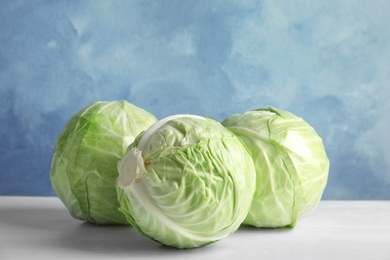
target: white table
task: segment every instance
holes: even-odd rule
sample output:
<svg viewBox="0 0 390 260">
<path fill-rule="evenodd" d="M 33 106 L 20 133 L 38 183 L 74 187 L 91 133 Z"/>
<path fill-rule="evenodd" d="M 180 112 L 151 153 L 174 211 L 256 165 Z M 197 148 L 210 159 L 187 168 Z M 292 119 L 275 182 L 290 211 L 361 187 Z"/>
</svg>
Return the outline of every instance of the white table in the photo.
<svg viewBox="0 0 390 260">
<path fill-rule="evenodd" d="M 243 259 L 332 259 L 383 259 L 390 260 L 390 201 L 322 201 L 314 212 L 309 216 L 303 219 L 292 229 L 261 229 L 242 227 L 229 237 L 211 245 L 200 248 L 188 250 L 183 250 L 168 248 L 138 234 L 133 228 L 125 226 L 98 226 L 82 222 L 72 218 L 57 197 L 12 197 L 0 196 L 0 260 L 17 259 L 133 259 Z"/>
</svg>

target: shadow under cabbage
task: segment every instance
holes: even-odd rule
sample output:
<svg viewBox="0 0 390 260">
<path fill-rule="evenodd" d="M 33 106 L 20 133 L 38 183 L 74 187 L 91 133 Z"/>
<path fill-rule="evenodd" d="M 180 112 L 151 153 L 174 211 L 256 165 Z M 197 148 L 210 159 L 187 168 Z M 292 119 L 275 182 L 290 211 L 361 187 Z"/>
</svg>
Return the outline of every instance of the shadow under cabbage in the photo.
<svg viewBox="0 0 390 260">
<path fill-rule="evenodd" d="M 85 222 L 81 222 L 78 224 L 73 226 L 59 238 L 59 246 L 69 249 L 102 253 L 130 253 L 138 255 L 155 255 L 163 253 L 167 256 L 170 255 L 179 255 L 187 251 L 191 251 L 191 255 L 192 255 L 210 250 L 210 246 L 201 247 L 193 250 L 180 250 L 176 248 L 165 246 L 146 237 L 138 233 L 139 232 L 130 226 L 122 225 L 109 225 L 105 226 L 93 224 Z"/>
</svg>

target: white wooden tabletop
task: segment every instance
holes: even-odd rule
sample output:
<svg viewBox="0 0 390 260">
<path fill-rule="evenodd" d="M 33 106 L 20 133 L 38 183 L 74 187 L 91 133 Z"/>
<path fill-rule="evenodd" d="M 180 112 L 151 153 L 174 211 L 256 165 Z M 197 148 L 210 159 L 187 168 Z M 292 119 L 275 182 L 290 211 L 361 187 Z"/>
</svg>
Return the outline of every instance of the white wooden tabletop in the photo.
<svg viewBox="0 0 390 260">
<path fill-rule="evenodd" d="M 304 259 L 374 259 L 381 259 L 390 260 L 390 201 L 321 201 L 316 210 L 309 216 L 299 221 L 293 229 L 259 229 L 248 227 L 242 227 L 229 237 L 207 246 L 195 249 L 182 250 L 166 247 L 140 235 L 133 228 L 126 226 L 99 226 L 82 222 L 72 218 L 60 200 L 54 197 L 14 197 L 0 196 L 0 260 L 17 259 L 163 259 Z"/>
</svg>

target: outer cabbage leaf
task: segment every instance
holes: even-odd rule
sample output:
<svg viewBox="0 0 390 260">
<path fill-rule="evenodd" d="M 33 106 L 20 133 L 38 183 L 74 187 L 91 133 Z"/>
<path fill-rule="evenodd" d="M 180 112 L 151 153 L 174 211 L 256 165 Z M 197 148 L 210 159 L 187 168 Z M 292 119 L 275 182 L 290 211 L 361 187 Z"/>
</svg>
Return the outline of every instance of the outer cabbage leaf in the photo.
<svg viewBox="0 0 390 260">
<path fill-rule="evenodd" d="M 257 177 L 255 194 L 250 211 L 244 222 L 246 224 L 258 227 L 273 227 L 294 226 L 298 220 L 305 216 L 315 209 L 321 198 L 327 182 L 329 169 L 329 161 L 322 140 L 313 128 L 305 121 L 289 112 L 272 108 L 249 111 L 242 114 L 233 115 L 225 119 L 222 124 L 238 136 L 246 145 L 250 151 L 255 164 Z"/>
<path fill-rule="evenodd" d="M 180 248 L 192 248 L 202 246 L 219 240 L 228 236 L 238 228 L 248 213 L 255 187 L 255 170 L 249 151 L 237 137 L 217 122 L 209 119 L 191 115 L 177 115 L 160 120 L 146 131 L 137 137 L 135 141 L 129 148 L 128 152 L 118 165 L 119 175 L 117 186 L 119 200 L 121 205 L 120 209 L 126 216 L 129 222 L 144 235 L 163 244 Z"/>
<path fill-rule="evenodd" d="M 126 224 L 127 222 L 123 214 L 118 210 L 119 204 L 117 200 L 115 184 L 118 176 L 117 163 L 124 155 L 128 146 L 140 132 L 144 131 L 157 120 L 152 114 L 125 101 L 114 101 L 110 102 L 96 102 L 76 113 L 67 123 L 58 138 L 54 151 L 50 176 L 53 189 L 68 209 L 71 215 L 78 219 L 99 224 Z"/>
</svg>

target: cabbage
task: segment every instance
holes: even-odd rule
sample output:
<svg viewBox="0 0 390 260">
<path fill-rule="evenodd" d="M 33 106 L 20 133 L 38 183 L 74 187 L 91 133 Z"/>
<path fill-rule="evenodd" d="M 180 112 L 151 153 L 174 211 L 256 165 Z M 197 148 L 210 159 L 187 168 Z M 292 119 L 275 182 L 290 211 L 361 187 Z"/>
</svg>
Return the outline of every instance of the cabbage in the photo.
<svg viewBox="0 0 390 260">
<path fill-rule="evenodd" d="M 233 115 L 225 119 L 222 124 L 238 136 L 246 145 L 250 151 L 255 165 L 257 177 L 255 194 L 250 211 L 243 223 L 259 227 L 273 227 L 294 226 L 297 221 L 314 210 L 321 198 L 327 182 L 329 167 L 329 162 L 321 139 L 313 128 L 302 119 L 286 111 L 271 108 L 267 109 L 258 109 L 241 114 Z"/>
<path fill-rule="evenodd" d="M 147 130 L 138 136 L 118 165 L 119 176 L 117 184 L 118 199 L 120 203 L 120 209 L 126 216 L 128 221 L 142 234 L 165 245 L 181 248 L 192 248 L 202 246 L 222 239 L 237 230 L 248 213 L 254 193 L 256 175 L 252 159 L 247 149 L 237 137 L 216 121 L 193 115 L 175 115 L 159 121 Z"/>
<path fill-rule="evenodd" d="M 126 224 L 127 222 L 123 214 L 118 211 L 119 204 L 117 200 L 115 183 L 118 176 L 117 163 L 124 155 L 128 146 L 140 132 L 145 130 L 157 120 L 153 115 L 125 101 L 115 101 L 111 102 L 97 102 L 81 110 L 71 118 L 62 131 L 55 146 L 50 175 L 53 189 L 68 209 L 71 215 L 78 219 L 98 224 L 115 224 L 119 223 Z"/>
</svg>

